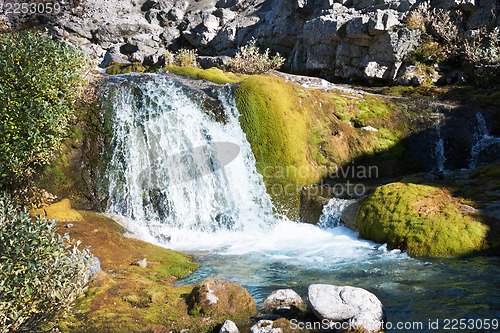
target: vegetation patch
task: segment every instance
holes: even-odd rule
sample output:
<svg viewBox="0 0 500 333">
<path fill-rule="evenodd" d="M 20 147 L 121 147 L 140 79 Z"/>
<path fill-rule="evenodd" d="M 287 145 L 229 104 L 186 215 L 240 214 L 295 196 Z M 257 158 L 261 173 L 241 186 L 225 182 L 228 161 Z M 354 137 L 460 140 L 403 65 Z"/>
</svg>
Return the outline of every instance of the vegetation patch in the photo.
<svg viewBox="0 0 500 333">
<path fill-rule="evenodd" d="M 391 247 L 406 250 L 411 254 L 417 256 L 450 257 L 463 256 L 487 250 L 494 246 L 492 241 L 488 241 L 490 230 L 488 218 L 474 209 L 464 209 L 470 202 L 461 197 L 455 197 L 452 189 L 444 187 L 421 184 L 405 183 L 393 183 L 378 188 L 368 197 L 363 201 L 357 216 L 357 226 L 362 237 L 381 243 L 386 243 Z"/>
<path fill-rule="evenodd" d="M 202 317 L 189 316 L 186 297 L 192 290 L 193 286 L 173 287 L 173 281 L 189 274 L 199 266 L 188 256 L 179 252 L 156 246 L 146 242 L 124 236 L 125 229 L 114 221 L 98 214 L 84 211 L 76 211 L 70 208 L 70 204 L 67 200 L 45 208 L 48 216 L 52 218 L 66 217 L 77 214 L 81 217 L 78 221 L 70 219 L 58 222 L 59 232 L 67 232 L 71 238 L 81 240 L 80 248 L 88 246 L 92 254 L 99 258 L 103 271 L 94 275 L 84 296 L 79 299 L 71 313 L 58 319 L 55 323 L 61 332 L 142 332 L 150 329 L 154 331 L 164 329 L 178 331 L 185 328 L 195 332 L 206 331 L 217 324 Z M 129 265 L 134 261 L 145 257 L 148 263 L 146 268 Z"/>
<path fill-rule="evenodd" d="M 225 72 L 219 69 L 214 67 L 209 69 L 203 69 L 195 67 L 166 66 L 165 65 L 164 70 L 174 74 L 186 76 L 195 79 L 202 79 L 216 83 L 221 84 L 234 84 L 240 82 L 247 77 L 234 74 L 230 72 Z"/>
</svg>

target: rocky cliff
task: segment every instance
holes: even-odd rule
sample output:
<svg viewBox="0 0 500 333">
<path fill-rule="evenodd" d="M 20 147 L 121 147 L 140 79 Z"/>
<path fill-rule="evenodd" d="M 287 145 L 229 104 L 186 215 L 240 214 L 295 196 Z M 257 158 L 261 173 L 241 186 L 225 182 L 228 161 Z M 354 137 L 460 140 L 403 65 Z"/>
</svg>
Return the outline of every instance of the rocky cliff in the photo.
<svg viewBox="0 0 500 333">
<path fill-rule="evenodd" d="M 260 45 L 271 49 L 287 57 L 287 67 L 293 71 L 347 79 L 356 78 L 393 80 L 408 70 L 405 64 L 406 56 L 421 42 L 419 29 L 410 29 L 405 23 L 408 16 L 421 1 L 415 0 L 237 0 L 145 0 L 88 0 L 50 20 L 43 19 L 53 37 L 67 40 L 79 45 L 94 57 L 100 58 L 108 51 L 122 56 L 132 61 L 142 61 L 149 56 L 149 61 L 153 61 L 167 49 L 174 50 L 184 47 L 198 49 L 199 53 L 206 55 L 234 55 L 238 47 L 255 37 Z M 461 34 L 473 37 L 480 27 L 500 25 L 499 9 L 500 5 L 498 0 L 433 0 L 430 7 L 457 10 L 462 18 Z M 20 22 L 19 17 L 10 20 Z"/>
</svg>

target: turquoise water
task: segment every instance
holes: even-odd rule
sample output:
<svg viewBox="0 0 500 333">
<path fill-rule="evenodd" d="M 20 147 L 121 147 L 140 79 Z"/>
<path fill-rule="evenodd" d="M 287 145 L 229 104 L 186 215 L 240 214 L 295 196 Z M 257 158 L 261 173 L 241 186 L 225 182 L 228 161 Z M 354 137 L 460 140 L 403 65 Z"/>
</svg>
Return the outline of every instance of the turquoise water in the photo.
<svg viewBox="0 0 500 333">
<path fill-rule="evenodd" d="M 203 252 L 191 252 L 195 259 L 203 266 L 189 277 L 181 281 L 182 284 L 195 284 L 207 278 L 215 278 L 243 285 L 260 304 L 272 291 L 281 288 L 292 288 L 302 296 L 306 296 L 308 284 L 321 283 L 362 287 L 377 295 L 386 308 L 387 320 L 394 325 L 398 322 L 422 322 L 422 329 L 386 329 L 391 332 L 483 332 L 500 332 L 500 329 L 481 330 L 477 329 L 453 330 L 445 329 L 446 319 L 500 319 L 500 283 L 498 278 L 500 273 L 500 262 L 499 258 L 481 257 L 465 259 L 413 259 L 405 256 L 374 260 L 367 259 L 359 260 L 355 258 L 332 264 L 325 262 L 319 265 L 294 264 L 272 259 L 268 256 L 261 253 L 250 253 L 243 255 L 225 255 Z M 429 319 L 433 324 L 439 319 L 439 330 L 429 329 Z"/>
</svg>

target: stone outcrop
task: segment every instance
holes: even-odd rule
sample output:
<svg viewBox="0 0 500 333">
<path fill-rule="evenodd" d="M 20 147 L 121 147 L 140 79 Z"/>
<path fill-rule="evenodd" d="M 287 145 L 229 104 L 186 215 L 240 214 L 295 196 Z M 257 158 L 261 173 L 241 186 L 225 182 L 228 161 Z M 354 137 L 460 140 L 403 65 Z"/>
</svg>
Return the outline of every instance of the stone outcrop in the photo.
<svg viewBox="0 0 500 333">
<path fill-rule="evenodd" d="M 234 55 L 238 47 L 255 37 L 260 45 L 269 47 L 288 58 L 286 65 L 292 70 L 305 71 L 330 77 L 393 80 L 406 73 L 405 56 L 419 44 L 419 31 L 407 29 L 404 22 L 410 11 L 416 7 L 418 0 L 377 1 L 359 0 L 203 0 L 199 1 L 189 0 L 173 1 L 161 0 L 87 0 L 71 10 L 67 10 L 45 22 L 51 35 L 78 45 L 100 61 L 107 51 L 133 61 L 150 61 L 152 55 L 161 54 L 166 50 L 176 50 L 182 47 L 195 48 L 203 55 Z M 470 0 L 432 0 L 433 7 L 458 8 L 468 16 L 465 34 L 485 25 L 498 25 L 500 20 L 492 14 L 500 6 L 493 0 L 479 2 Z M 19 23 L 23 18 L 11 17 L 12 24 Z"/>
<path fill-rule="evenodd" d="M 368 332 L 378 332 L 381 328 L 381 323 L 384 318 L 384 309 L 382 304 L 376 296 L 364 289 L 347 286 L 340 286 L 321 284 L 314 284 L 309 286 L 308 291 L 308 300 L 311 311 L 321 320 L 327 320 L 337 322 L 341 322 L 348 321 L 351 327 L 355 329 L 363 328 Z"/>
</svg>

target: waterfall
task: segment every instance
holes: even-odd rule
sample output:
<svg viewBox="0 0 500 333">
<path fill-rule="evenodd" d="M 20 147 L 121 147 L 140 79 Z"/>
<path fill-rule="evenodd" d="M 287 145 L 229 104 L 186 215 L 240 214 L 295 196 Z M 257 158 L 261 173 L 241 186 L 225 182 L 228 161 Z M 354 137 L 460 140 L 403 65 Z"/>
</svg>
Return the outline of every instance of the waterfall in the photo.
<svg viewBox="0 0 500 333">
<path fill-rule="evenodd" d="M 485 151 L 485 149 L 496 143 L 500 143 L 500 138 L 491 136 L 490 137 L 489 132 L 486 126 L 486 122 L 482 114 L 479 111 L 476 115 L 477 124 L 475 133 L 474 134 L 474 143 L 471 149 L 470 157 L 469 162 L 469 168 L 472 169 L 477 167 L 479 163 L 479 158 L 481 153 Z"/>
<path fill-rule="evenodd" d="M 441 119 L 442 115 L 440 114 L 439 113 L 436 119 L 435 126 L 437 137 L 436 144 L 434 150 L 434 154 L 436 162 L 436 167 L 438 172 L 444 172 L 445 170 L 444 163 L 445 165 L 446 159 L 444 152 L 444 141 L 442 137 L 441 136 Z"/>
<path fill-rule="evenodd" d="M 125 79 L 116 78 L 108 85 L 105 95 L 105 107 L 113 120 L 113 138 L 108 152 L 110 158 L 105 175 L 107 192 L 110 200 L 109 213 L 120 215 L 133 220 L 133 231 L 143 238 L 161 240 L 171 239 L 174 230 L 198 231 L 202 232 L 256 230 L 269 227 L 273 222 L 272 205 L 261 176 L 256 170 L 254 156 L 238 121 L 239 114 L 227 87 L 219 91 L 218 98 L 224 114 L 224 120 L 219 119 L 185 88 L 165 75 L 152 75 L 146 78 L 129 76 Z M 233 154 L 224 160 L 224 152 L 220 153 L 224 148 Z"/>
<path fill-rule="evenodd" d="M 323 207 L 322 215 L 320 217 L 318 225 L 323 228 L 330 228 L 340 226 L 341 217 L 344 210 L 346 208 L 356 200 L 352 199 L 340 199 L 335 197 L 330 199 L 328 203 Z"/>
</svg>

